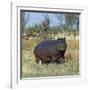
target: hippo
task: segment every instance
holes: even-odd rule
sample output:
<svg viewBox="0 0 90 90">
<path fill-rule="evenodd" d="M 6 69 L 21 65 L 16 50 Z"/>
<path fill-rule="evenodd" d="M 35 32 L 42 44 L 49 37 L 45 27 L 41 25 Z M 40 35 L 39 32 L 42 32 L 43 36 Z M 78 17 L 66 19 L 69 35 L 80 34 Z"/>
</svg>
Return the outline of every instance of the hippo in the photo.
<svg viewBox="0 0 90 90">
<path fill-rule="evenodd" d="M 65 62 L 65 58 L 64 55 L 67 47 L 66 38 L 59 38 L 56 40 L 45 40 L 39 43 L 34 49 L 34 53 L 36 60 L 37 65 L 41 60 L 42 65 L 43 64 L 56 63 L 57 63 L 57 64 Z"/>
</svg>

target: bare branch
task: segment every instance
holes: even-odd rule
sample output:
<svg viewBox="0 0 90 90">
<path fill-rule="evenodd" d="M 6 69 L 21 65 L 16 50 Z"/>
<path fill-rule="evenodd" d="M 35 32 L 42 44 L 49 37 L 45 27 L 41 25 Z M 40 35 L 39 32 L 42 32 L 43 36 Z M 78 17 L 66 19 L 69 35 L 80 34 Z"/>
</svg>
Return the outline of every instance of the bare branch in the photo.
<svg viewBox="0 0 90 90">
<path fill-rule="evenodd" d="M 45 15 L 43 12 L 42 16 L 43 14 L 44 20 L 42 22 L 43 27 L 45 32 L 48 30 L 50 22 L 49 16 L 46 12 Z"/>
<path fill-rule="evenodd" d="M 23 32 L 24 30 L 24 29 L 30 18 L 30 14 L 23 11 L 21 11 L 21 27 Z"/>
</svg>

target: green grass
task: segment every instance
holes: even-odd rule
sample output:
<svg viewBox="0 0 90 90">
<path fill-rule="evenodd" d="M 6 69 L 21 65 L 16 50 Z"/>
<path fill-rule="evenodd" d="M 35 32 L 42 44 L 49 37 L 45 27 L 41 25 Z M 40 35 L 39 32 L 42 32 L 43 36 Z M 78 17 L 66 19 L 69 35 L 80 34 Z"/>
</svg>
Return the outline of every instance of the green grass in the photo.
<svg viewBox="0 0 90 90">
<path fill-rule="evenodd" d="M 53 76 L 58 76 L 73 75 L 79 75 L 79 40 L 72 41 L 74 40 L 70 39 L 72 40 L 67 40 L 68 47 L 66 52 L 65 55 L 65 63 L 61 64 L 52 64 L 44 65 L 46 64 L 42 65 L 41 63 L 37 64 L 36 65 L 35 58 L 33 53 L 34 47 L 43 39 L 38 38 L 36 39 L 28 40 L 24 40 L 23 38 L 22 43 L 22 76 L 23 78 L 34 77 L 38 77 Z"/>
</svg>

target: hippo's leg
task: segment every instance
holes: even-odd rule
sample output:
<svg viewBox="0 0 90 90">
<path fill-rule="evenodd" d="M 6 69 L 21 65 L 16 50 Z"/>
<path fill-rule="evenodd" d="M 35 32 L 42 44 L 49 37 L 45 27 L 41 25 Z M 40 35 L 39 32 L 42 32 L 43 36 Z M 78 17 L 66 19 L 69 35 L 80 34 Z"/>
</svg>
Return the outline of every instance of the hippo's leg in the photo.
<svg viewBox="0 0 90 90">
<path fill-rule="evenodd" d="M 50 60 L 47 60 L 45 64 L 47 65 L 53 62 L 49 59 Z"/>
<path fill-rule="evenodd" d="M 52 63 L 52 58 L 53 57 L 49 56 L 48 55 L 46 64 L 48 64 Z"/>
<path fill-rule="evenodd" d="M 59 58 L 61 59 L 61 63 L 64 63 L 65 62 L 65 58 L 63 57 Z"/>
<path fill-rule="evenodd" d="M 49 63 L 47 60 L 42 63 L 48 65 Z"/>
<path fill-rule="evenodd" d="M 61 63 L 61 58 L 60 58 L 56 60 L 56 63 L 59 64 Z"/>
<path fill-rule="evenodd" d="M 43 65 L 45 63 L 43 59 L 42 62 Z"/>
<path fill-rule="evenodd" d="M 60 59 L 57 59 L 56 63 L 58 64 L 66 62 L 64 61 L 66 60 L 62 57 L 58 58 Z"/>
<path fill-rule="evenodd" d="M 49 65 L 47 64 L 51 63 L 51 58 L 47 56 L 47 57 L 44 58 L 44 60 L 42 60 L 42 64 L 44 64 Z"/>
<path fill-rule="evenodd" d="M 46 60 L 42 60 L 42 64 L 48 64 L 48 61 Z"/>
</svg>

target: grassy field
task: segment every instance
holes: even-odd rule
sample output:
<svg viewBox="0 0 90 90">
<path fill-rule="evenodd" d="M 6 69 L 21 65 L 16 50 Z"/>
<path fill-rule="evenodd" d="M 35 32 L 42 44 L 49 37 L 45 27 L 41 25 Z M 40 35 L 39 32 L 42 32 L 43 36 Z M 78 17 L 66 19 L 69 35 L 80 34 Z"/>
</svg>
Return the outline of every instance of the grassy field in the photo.
<svg viewBox="0 0 90 90">
<path fill-rule="evenodd" d="M 41 40 L 40 38 L 36 38 L 38 39 L 34 39 L 28 40 L 22 39 L 22 77 L 24 78 L 33 77 L 37 77 L 52 76 L 59 76 L 74 75 L 79 75 L 79 39 L 74 40 L 72 39 L 66 39 L 67 43 L 67 47 L 68 45 L 65 55 L 65 63 L 61 64 L 57 64 L 59 65 L 55 64 L 43 65 L 40 63 L 41 64 L 36 64 L 35 59 L 33 52 L 34 48 Z M 69 37 L 67 38 L 72 38 L 70 37 Z"/>
</svg>

